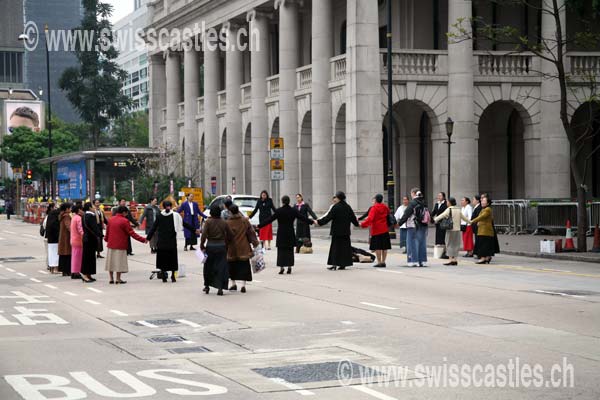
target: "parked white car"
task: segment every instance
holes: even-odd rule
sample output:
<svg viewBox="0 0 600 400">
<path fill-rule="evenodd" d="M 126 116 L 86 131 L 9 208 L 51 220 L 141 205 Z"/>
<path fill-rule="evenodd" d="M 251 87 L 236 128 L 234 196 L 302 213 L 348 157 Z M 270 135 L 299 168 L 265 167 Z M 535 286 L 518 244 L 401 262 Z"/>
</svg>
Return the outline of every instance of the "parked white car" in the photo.
<svg viewBox="0 0 600 400">
<path fill-rule="evenodd" d="M 252 213 L 255 208 L 259 198 L 258 196 L 248 195 L 229 195 L 232 199 L 233 203 L 238 206 L 239 210 L 248 217 Z M 224 202 L 228 195 L 222 195 L 215 198 L 210 204 L 207 209 L 206 215 L 213 204 L 217 204 L 218 206 L 222 208 Z M 252 217 L 250 221 L 252 225 L 259 225 L 259 212 Z"/>
</svg>

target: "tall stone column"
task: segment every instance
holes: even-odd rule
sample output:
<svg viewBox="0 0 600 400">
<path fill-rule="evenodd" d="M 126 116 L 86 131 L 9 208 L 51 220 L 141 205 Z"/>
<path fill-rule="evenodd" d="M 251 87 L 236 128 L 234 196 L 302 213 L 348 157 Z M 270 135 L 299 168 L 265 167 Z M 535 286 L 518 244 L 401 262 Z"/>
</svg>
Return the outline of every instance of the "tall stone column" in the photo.
<svg viewBox="0 0 600 400">
<path fill-rule="evenodd" d="M 185 175 L 193 180 L 194 184 L 198 184 L 199 178 L 199 163 L 198 159 L 199 143 L 199 136 L 196 119 L 197 109 L 197 99 L 199 96 L 199 65 L 200 54 L 192 47 L 184 51 L 184 88 L 185 118 L 184 122 L 185 142 L 185 148 L 183 149 L 185 156 Z"/>
<path fill-rule="evenodd" d="M 235 178 L 237 187 L 243 188 L 243 160 L 242 151 L 243 147 L 242 124 L 242 119 L 239 107 L 241 103 L 241 86 L 243 82 L 242 59 L 242 53 L 237 47 L 237 38 L 239 27 L 235 23 L 229 22 L 224 26 L 229 38 L 229 47 L 226 53 L 226 89 L 227 93 L 226 114 L 227 138 L 227 183 L 226 181 L 227 192 L 232 192 L 232 179 Z"/>
<path fill-rule="evenodd" d="M 217 115 L 217 95 L 220 78 L 219 59 L 218 49 L 216 48 L 216 44 L 209 45 L 205 38 L 204 47 L 204 118 L 205 140 L 205 168 L 206 174 L 205 181 L 207 185 L 210 185 L 212 176 L 217 178 L 217 190 L 216 194 L 220 194 L 221 183 L 220 170 L 220 142 Z"/>
<path fill-rule="evenodd" d="M 541 100 L 540 104 L 541 112 L 541 144 L 540 148 L 541 156 L 539 179 L 540 183 L 540 197 L 545 198 L 563 198 L 570 197 L 571 192 L 570 187 L 571 183 L 570 166 L 570 145 L 560 119 L 560 87 L 558 79 L 552 78 L 557 75 L 556 67 L 548 61 L 541 60 L 541 71 L 550 78 L 543 78 L 541 86 Z M 542 12 L 542 38 L 547 38 L 552 41 L 547 44 L 553 49 L 556 45 L 556 24 L 553 15 Z M 566 31 L 566 22 L 564 0 L 558 0 L 558 6 L 563 10 L 560 17 L 563 35 Z M 553 12 L 553 2 L 549 0 L 543 0 L 543 7 Z M 553 50 L 553 57 L 556 57 L 556 50 Z"/>
<path fill-rule="evenodd" d="M 293 195 L 299 191 L 300 183 L 299 179 L 300 173 L 298 145 L 298 117 L 297 105 L 294 93 L 296 88 L 296 70 L 299 64 L 299 20 L 298 3 L 294 0 L 275 0 L 275 8 L 279 10 L 279 85 L 280 135 L 284 140 L 284 159 L 285 175 L 280 188 L 280 195 Z"/>
<path fill-rule="evenodd" d="M 448 106 L 447 114 L 454 122 L 452 141 L 456 143 L 451 145 L 451 186 L 450 191 L 455 197 L 462 196 L 470 196 L 478 192 L 479 188 L 478 177 L 478 135 L 474 120 L 473 40 L 448 39 L 448 65 L 449 73 L 447 102 Z M 448 26 L 453 26 L 461 18 L 468 22 L 472 15 L 472 0 L 449 0 Z M 446 130 L 442 128 L 439 136 L 433 145 L 437 148 L 437 153 L 442 156 L 445 174 L 440 174 L 441 171 L 434 171 L 434 175 L 444 175 L 441 184 L 436 190 L 447 192 L 447 145 L 442 142 L 447 141 Z M 427 193 L 430 199 L 434 199 L 435 193 Z M 463 28 L 470 29 L 470 23 L 465 23 Z"/>
<path fill-rule="evenodd" d="M 312 5 L 312 95 L 311 99 L 312 119 L 312 136 L 313 206 L 315 210 L 324 211 L 328 209 L 332 192 L 338 188 L 333 188 L 335 171 L 333 160 L 331 95 L 328 85 L 330 78 L 330 60 L 334 52 L 334 41 L 332 7 L 332 1 L 315 1 Z"/>
<path fill-rule="evenodd" d="M 246 188 L 246 192 L 255 194 L 269 188 L 270 181 L 269 162 L 269 131 L 266 105 L 264 100 L 267 96 L 267 85 L 266 80 L 269 73 L 269 42 L 268 19 L 266 15 L 253 10 L 247 14 L 247 19 L 250 24 L 251 76 L 251 165 L 252 187 Z"/>
<path fill-rule="evenodd" d="M 180 147 L 179 142 L 178 113 L 178 104 L 181 99 L 180 60 L 180 55 L 178 52 L 168 51 L 166 61 L 166 92 L 167 114 L 167 119 L 166 144 L 168 149 L 174 151 L 178 151 Z M 169 165 L 168 169 L 171 173 L 174 169 L 175 165 Z M 173 159 L 179 157 L 172 157 Z"/>
<path fill-rule="evenodd" d="M 166 106 L 166 77 L 165 62 L 163 52 L 150 56 L 149 69 L 149 82 L 150 86 L 149 113 L 150 126 L 149 145 L 152 147 L 160 147 L 163 143 L 163 139 L 160 127 L 163 123 L 162 118 L 162 111 Z"/>
<path fill-rule="evenodd" d="M 373 195 L 382 191 L 383 174 L 382 157 L 382 129 L 379 54 L 379 31 L 378 2 L 374 0 L 347 0 L 347 56 L 346 99 L 346 187 L 348 201 L 355 210 L 365 211 L 369 208 Z"/>
</svg>

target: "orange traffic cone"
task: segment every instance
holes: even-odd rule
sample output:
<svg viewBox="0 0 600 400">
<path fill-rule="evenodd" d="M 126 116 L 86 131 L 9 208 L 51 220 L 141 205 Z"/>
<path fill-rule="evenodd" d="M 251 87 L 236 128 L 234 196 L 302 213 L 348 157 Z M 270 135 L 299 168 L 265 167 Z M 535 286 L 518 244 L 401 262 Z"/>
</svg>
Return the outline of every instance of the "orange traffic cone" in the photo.
<svg viewBox="0 0 600 400">
<path fill-rule="evenodd" d="M 594 242 L 592 252 L 600 253 L 600 231 L 599 226 L 600 225 L 596 224 L 594 234 Z"/>
<path fill-rule="evenodd" d="M 570 220 L 567 220 L 566 227 L 566 232 L 565 245 L 563 249 L 563 252 L 574 252 L 575 248 L 572 233 Z"/>
</svg>

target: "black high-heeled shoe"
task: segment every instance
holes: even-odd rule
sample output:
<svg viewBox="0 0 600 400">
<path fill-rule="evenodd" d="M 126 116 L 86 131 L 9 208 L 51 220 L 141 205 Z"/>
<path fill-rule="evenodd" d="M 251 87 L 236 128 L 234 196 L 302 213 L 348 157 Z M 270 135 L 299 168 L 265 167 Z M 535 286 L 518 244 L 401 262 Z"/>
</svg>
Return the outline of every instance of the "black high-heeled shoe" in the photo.
<svg viewBox="0 0 600 400">
<path fill-rule="evenodd" d="M 246 287 L 242 287 L 241 289 L 241 293 L 246 293 Z"/>
<path fill-rule="evenodd" d="M 175 273 L 173 271 L 171 278 L 171 280 L 174 284 L 177 280 L 176 279 Z"/>
<path fill-rule="evenodd" d="M 337 267 L 335 266 L 331 266 L 327 268 L 328 270 L 333 271 L 337 270 Z"/>
<path fill-rule="evenodd" d="M 224 294 L 222 289 L 219 289 L 217 293 L 218 296 L 223 296 Z"/>
<path fill-rule="evenodd" d="M 162 276 L 162 281 L 163 283 L 167 283 L 167 275 L 165 272 Z"/>
<path fill-rule="evenodd" d="M 209 294 L 210 289 L 207 285 L 203 290 L 205 293 L 205 294 Z"/>
<path fill-rule="evenodd" d="M 282 268 L 284 267 L 280 268 L 280 272 L 277 274 L 284 274 L 284 268 Z"/>
<path fill-rule="evenodd" d="M 237 285 L 234 285 L 230 287 L 229 290 L 230 291 L 237 291 Z"/>
<path fill-rule="evenodd" d="M 290 267 L 288 267 L 287 272 L 287 274 L 291 274 L 292 272 L 292 268 Z"/>
</svg>

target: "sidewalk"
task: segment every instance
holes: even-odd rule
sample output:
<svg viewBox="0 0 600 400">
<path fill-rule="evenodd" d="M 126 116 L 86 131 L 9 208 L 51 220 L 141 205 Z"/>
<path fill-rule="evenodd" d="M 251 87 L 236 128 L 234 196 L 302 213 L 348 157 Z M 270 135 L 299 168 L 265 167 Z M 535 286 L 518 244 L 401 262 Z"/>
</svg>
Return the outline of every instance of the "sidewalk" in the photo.
<svg viewBox="0 0 600 400">
<path fill-rule="evenodd" d="M 503 254 L 530 257 L 583 262 L 600 263 L 600 253 L 569 253 L 547 254 L 539 252 L 539 242 L 546 239 L 553 240 L 559 239 L 559 236 L 508 235 L 498 235 L 502 255 Z M 368 243 L 368 230 L 358 229 L 353 227 L 352 236 L 352 241 L 356 243 Z M 313 237 L 320 239 L 329 239 L 329 226 L 310 229 Z M 430 228 L 428 235 L 428 247 L 434 247 L 435 232 L 435 228 Z M 588 239 L 588 249 L 591 250 L 593 246 L 593 237 Z M 399 238 L 392 240 L 392 244 L 396 249 L 399 243 Z"/>
</svg>

